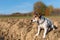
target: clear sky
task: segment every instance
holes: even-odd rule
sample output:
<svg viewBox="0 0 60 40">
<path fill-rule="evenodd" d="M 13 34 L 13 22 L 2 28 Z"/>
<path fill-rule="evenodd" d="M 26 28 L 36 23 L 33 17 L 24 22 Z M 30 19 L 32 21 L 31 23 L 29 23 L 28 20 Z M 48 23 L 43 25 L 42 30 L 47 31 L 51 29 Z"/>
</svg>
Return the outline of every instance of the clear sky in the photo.
<svg viewBox="0 0 60 40">
<path fill-rule="evenodd" d="M 38 1 L 39 0 L 0 0 L 0 14 L 9 14 L 17 12 L 26 13 L 26 12 L 30 12 L 34 9 L 33 8 L 34 3 Z M 60 8 L 60 0 L 43 0 L 41 1 L 47 5 L 47 6 L 50 5 L 51 5 L 55 8 Z"/>
</svg>

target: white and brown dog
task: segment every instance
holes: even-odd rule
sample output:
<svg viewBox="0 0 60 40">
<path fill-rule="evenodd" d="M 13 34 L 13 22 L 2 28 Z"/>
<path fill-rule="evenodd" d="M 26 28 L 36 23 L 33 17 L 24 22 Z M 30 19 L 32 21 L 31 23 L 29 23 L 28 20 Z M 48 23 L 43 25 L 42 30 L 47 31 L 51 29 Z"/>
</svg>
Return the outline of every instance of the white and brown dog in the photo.
<svg viewBox="0 0 60 40">
<path fill-rule="evenodd" d="M 47 37 L 46 36 L 47 31 L 51 28 L 54 30 L 55 30 L 53 22 L 49 19 L 43 16 L 37 16 L 35 15 L 31 21 L 32 22 L 37 22 L 38 24 L 38 31 L 36 35 L 35 36 L 35 37 L 39 35 L 40 29 L 43 28 L 44 30 L 43 38 Z"/>
</svg>

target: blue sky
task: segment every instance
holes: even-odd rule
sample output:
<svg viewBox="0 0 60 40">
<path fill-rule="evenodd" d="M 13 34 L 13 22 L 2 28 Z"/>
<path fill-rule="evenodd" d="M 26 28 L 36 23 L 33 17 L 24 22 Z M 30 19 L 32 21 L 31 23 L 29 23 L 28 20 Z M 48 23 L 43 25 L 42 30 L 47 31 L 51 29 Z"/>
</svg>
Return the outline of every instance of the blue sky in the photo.
<svg viewBox="0 0 60 40">
<path fill-rule="evenodd" d="M 25 13 L 33 11 L 33 7 L 34 3 L 38 1 L 39 0 L 0 0 L 0 14 L 9 14 L 17 12 Z M 42 2 L 48 6 L 51 5 L 55 8 L 60 8 L 60 0 L 42 0 Z"/>
</svg>

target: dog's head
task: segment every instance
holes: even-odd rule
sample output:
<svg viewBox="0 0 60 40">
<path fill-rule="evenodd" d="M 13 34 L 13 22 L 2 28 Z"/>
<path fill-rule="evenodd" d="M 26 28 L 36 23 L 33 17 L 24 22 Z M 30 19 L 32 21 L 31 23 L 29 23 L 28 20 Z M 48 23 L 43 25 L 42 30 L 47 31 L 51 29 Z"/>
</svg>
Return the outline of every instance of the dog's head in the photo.
<svg viewBox="0 0 60 40">
<path fill-rule="evenodd" d="M 35 14 L 31 20 L 31 24 L 33 22 L 37 22 L 39 20 L 39 16 L 36 15 Z"/>
</svg>

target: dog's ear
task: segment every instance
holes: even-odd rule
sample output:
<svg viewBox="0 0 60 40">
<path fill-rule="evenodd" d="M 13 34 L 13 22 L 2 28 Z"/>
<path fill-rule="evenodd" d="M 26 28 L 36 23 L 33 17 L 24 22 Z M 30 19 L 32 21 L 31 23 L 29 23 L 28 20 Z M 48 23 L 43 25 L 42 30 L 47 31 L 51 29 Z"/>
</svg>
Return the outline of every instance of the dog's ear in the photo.
<svg viewBox="0 0 60 40">
<path fill-rule="evenodd" d="M 33 16 L 41 17 L 39 16 L 42 14 L 35 11 L 33 11 Z"/>
<path fill-rule="evenodd" d="M 41 18 L 43 16 L 41 15 L 38 17 Z"/>
<path fill-rule="evenodd" d="M 40 15 L 36 13 L 34 16 L 37 17 L 41 16 Z"/>
</svg>

